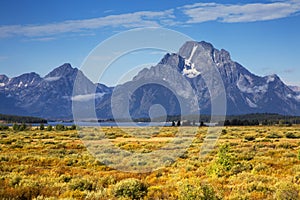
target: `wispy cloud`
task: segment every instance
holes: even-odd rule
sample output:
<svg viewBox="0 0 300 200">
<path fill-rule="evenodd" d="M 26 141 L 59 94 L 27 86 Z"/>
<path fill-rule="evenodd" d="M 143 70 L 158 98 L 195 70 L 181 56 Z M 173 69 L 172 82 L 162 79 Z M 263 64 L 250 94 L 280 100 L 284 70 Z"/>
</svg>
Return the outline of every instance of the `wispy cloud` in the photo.
<svg viewBox="0 0 300 200">
<path fill-rule="evenodd" d="M 153 55 L 164 55 L 168 52 L 164 51 L 151 51 L 150 54 Z"/>
<path fill-rule="evenodd" d="M 57 23 L 48 24 L 42 25 L 9 25 L 0 27 L 0 38 L 7 37 L 15 36 L 38 37 L 43 37 L 66 33 L 72 33 L 81 32 L 89 30 L 96 29 L 104 27 L 121 27 L 125 28 L 148 27 L 156 27 L 160 26 L 160 20 L 169 19 L 174 18 L 173 14 L 173 10 L 166 10 L 164 11 L 155 12 L 149 11 L 143 11 L 139 12 L 116 15 L 110 15 L 105 17 L 88 19 L 80 20 L 70 20 Z"/>
<path fill-rule="evenodd" d="M 105 10 L 104 13 L 110 13 L 114 11 L 115 10 L 110 9 L 109 10 Z"/>
<path fill-rule="evenodd" d="M 87 32 L 89 33 L 96 29 L 105 27 L 114 28 L 114 30 L 120 30 L 117 28 L 125 28 L 156 27 L 160 26 L 175 27 L 179 25 L 182 26 L 188 26 L 197 23 L 201 23 L 209 21 L 215 21 L 223 23 L 250 22 L 271 20 L 283 18 L 295 15 L 300 12 L 300 0 L 289 0 L 283 1 L 279 0 L 267 3 L 232 4 L 208 3 L 198 3 L 162 11 L 144 11 L 114 15 L 110 15 L 103 17 L 78 20 L 69 20 L 56 23 L 45 24 L 37 25 L 33 24 L 23 25 L 10 25 L 0 26 L 0 38 L 3 38 L 17 36 L 23 36 L 36 39 L 33 40 L 46 41 L 51 40 L 56 35 L 68 33 L 83 34 Z M 106 13 L 110 13 L 111 11 L 107 9 Z"/>
<path fill-rule="evenodd" d="M 300 11 L 300 1 L 294 0 L 290 0 L 288 1 L 280 1 L 268 3 L 237 4 L 229 4 L 207 3 L 197 3 L 192 5 L 188 5 L 181 7 L 184 14 L 191 18 L 185 23 L 198 23 L 210 21 L 216 21 L 229 23 L 242 22 L 250 22 L 271 20 L 288 17 L 295 14 Z"/>
<path fill-rule="evenodd" d="M 43 81 L 47 81 L 50 82 L 59 80 L 61 77 L 48 77 L 43 79 L 45 80 Z"/>
<path fill-rule="evenodd" d="M 283 69 L 283 73 L 288 74 L 292 74 L 296 72 L 295 68 L 289 68 L 284 70 Z"/>
<path fill-rule="evenodd" d="M 32 38 L 24 40 L 27 41 L 33 41 L 44 42 L 51 41 L 57 39 L 54 37 L 38 37 L 36 38 Z"/>
<path fill-rule="evenodd" d="M 92 100 L 99 98 L 100 98 L 106 93 L 95 93 L 91 94 L 79 95 L 71 97 L 72 100 L 75 101 L 80 101 L 80 102 Z"/>
<path fill-rule="evenodd" d="M 6 56 L 0 56 L 0 61 L 7 60 L 9 58 Z"/>
</svg>

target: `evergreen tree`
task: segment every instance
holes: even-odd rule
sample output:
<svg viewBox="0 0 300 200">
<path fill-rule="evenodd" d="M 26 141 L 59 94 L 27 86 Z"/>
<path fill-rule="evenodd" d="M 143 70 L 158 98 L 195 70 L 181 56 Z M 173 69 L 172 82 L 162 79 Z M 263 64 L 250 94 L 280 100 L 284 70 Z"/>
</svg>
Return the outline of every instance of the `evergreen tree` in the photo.
<svg viewBox="0 0 300 200">
<path fill-rule="evenodd" d="M 20 127 L 19 125 L 19 130 L 22 131 L 26 130 L 27 126 L 25 123 L 22 123 Z"/>
<path fill-rule="evenodd" d="M 175 126 L 175 121 L 172 121 L 172 126 Z"/>
<path fill-rule="evenodd" d="M 44 128 L 45 128 L 43 123 L 41 124 L 40 125 L 40 130 L 44 130 Z"/>
<path fill-rule="evenodd" d="M 47 131 L 52 131 L 53 128 L 52 125 L 48 125 L 47 127 Z"/>
<path fill-rule="evenodd" d="M 14 131 L 18 131 L 20 127 L 21 126 L 15 123 L 13 125 L 13 129 Z"/>
</svg>

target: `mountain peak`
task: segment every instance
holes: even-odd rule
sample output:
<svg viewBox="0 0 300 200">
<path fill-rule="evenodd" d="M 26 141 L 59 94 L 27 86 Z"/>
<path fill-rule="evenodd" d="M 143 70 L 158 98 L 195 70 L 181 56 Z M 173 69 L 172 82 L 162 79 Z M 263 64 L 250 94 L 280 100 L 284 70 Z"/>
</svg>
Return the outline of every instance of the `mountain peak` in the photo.
<svg viewBox="0 0 300 200">
<path fill-rule="evenodd" d="M 203 41 L 199 42 L 193 41 L 188 41 L 184 43 L 184 44 L 180 49 L 178 53 L 180 55 L 185 58 L 187 58 L 192 54 L 193 50 L 193 49 L 197 48 L 199 50 L 206 52 L 212 52 L 214 48 L 213 45 L 207 42 Z"/>
<path fill-rule="evenodd" d="M 209 49 L 210 50 L 214 49 L 214 46 L 212 44 L 205 41 L 200 41 L 202 42 L 197 42 L 198 44 L 199 45 L 203 47 L 205 49 Z"/>
<path fill-rule="evenodd" d="M 0 75 L 0 83 L 6 83 L 9 79 L 6 75 Z"/>
<path fill-rule="evenodd" d="M 32 72 L 30 73 L 26 73 L 16 77 L 10 78 L 12 79 L 6 79 L 7 82 L 2 84 L 3 87 L 5 85 L 3 84 L 10 85 L 10 87 L 18 90 L 19 89 L 20 89 L 35 85 L 41 81 L 42 79 L 39 74 L 35 73 L 36 72 Z M 5 80 L 5 77 L 4 78 Z"/>
<path fill-rule="evenodd" d="M 188 46 L 186 47 L 200 46 L 205 49 L 212 50 L 210 49 L 214 49 L 213 45 L 211 43 L 204 41 L 196 42 L 198 41 L 189 41 L 185 42 L 183 46 L 182 47 Z"/>
<path fill-rule="evenodd" d="M 167 53 L 159 63 L 159 64 L 164 65 L 176 66 L 180 72 L 181 71 L 182 71 L 184 67 L 184 59 L 180 56 L 176 54 L 172 53 L 172 54 Z"/>
<path fill-rule="evenodd" d="M 195 61 L 193 58 L 195 57 L 202 58 L 202 60 L 210 60 L 216 63 L 224 63 L 231 62 L 231 58 L 229 52 L 223 49 L 219 50 L 215 48 L 212 44 L 204 41 L 199 42 L 191 41 L 187 41 L 180 49 L 178 53 L 180 56 L 186 59 L 191 61 Z"/>
<path fill-rule="evenodd" d="M 264 77 L 267 81 L 267 83 L 274 82 L 276 80 L 280 80 L 280 78 L 275 74 L 271 74 L 273 75 L 269 75 Z"/>
<path fill-rule="evenodd" d="M 73 68 L 70 63 L 64 63 L 64 64 L 56 68 L 44 77 L 46 78 L 53 77 L 60 77 L 76 73 L 78 72 L 78 69 L 77 68 Z"/>
<path fill-rule="evenodd" d="M 29 72 L 31 73 L 25 73 L 17 77 L 14 78 L 16 79 L 28 79 L 39 78 L 40 80 L 40 75 L 34 72 Z"/>
</svg>

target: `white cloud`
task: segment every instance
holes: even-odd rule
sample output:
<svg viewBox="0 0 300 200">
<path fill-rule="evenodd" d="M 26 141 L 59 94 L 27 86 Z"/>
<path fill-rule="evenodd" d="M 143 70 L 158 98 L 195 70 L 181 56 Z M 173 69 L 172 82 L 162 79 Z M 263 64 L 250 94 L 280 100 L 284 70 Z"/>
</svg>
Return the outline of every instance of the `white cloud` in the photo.
<svg viewBox="0 0 300 200">
<path fill-rule="evenodd" d="M 0 61 L 7 60 L 9 58 L 6 56 L 0 56 Z"/>
<path fill-rule="evenodd" d="M 144 11 L 139 12 L 116 15 L 110 15 L 105 17 L 88 19 L 80 20 L 69 20 L 57 23 L 48 24 L 40 25 L 14 25 L 0 26 L 0 38 L 14 36 L 39 37 L 44 37 L 58 34 L 80 32 L 89 30 L 96 29 L 103 27 L 122 27 L 126 28 L 147 27 L 155 27 L 160 26 L 160 20 L 169 19 L 174 19 L 173 10 L 168 10 L 160 12 Z"/>
<path fill-rule="evenodd" d="M 101 98 L 105 93 L 91 93 L 93 94 L 78 95 L 72 97 L 71 100 L 76 101 L 80 101 L 80 102 L 92 100 L 97 98 Z"/>
<path fill-rule="evenodd" d="M 60 79 L 62 77 L 46 77 L 48 78 L 44 78 L 44 80 L 49 82 L 54 81 L 56 81 Z"/>
<path fill-rule="evenodd" d="M 188 5 L 181 7 L 183 13 L 187 15 L 190 19 L 185 23 L 198 23 L 210 21 L 215 21 L 231 23 L 238 22 L 250 22 L 271 20 L 283 18 L 296 14 L 300 11 L 300 2 L 295 0 L 291 0 L 289 1 L 279 1 L 270 3 L 266 3 L 240 4 L 229 4 L 207 3 L 197 3 L 192 5 Z"/>
<path fill-rule="evenodd" d="M 294 68 L 286 68 L 288 69 L 284 69 L 282 72 L 286 74 L 294 74 L 297 70 Z"/>
<path fill-rule="evenodd" d="M 115 11 L 112 9 L 108 9 L 110 10 L 106 10 L 102 13 L 110 13 Z"/>
<path fill-rule="evenodd" d="M 54 37 L 40 37 L 36 38 L 31 38 L 24 41 L 30 41 L 28 42 L 33 41 L 44 42 L 51 41 L 57 39 Z"/>
<path fill-rule="evenodd" d="M 54 35 L 69 33 L 74 33 L 77 35 L 88 33 L 89 34 L 93 34 L 93 30 L 105 27 L 116 28 L 127 28 L 154 27 L 165 26 L 169 27 L 176 26 L 188 26 L 196 23 L 200 23 L 210 21 L 215 21 L 227 23 L 264 21 L 283 18 L 295 15 L 300 12 L 300 0 L 291 0 L 281 1 L 279 0 L 267 3 L 232 4 L 208 3 L 198 3 L 162 11 L 142 11 L 129 13 L 110 15 L 103 17 L 78 20 L 69 20 L 55 23 L 36 25 L 37 24 L 17 25 L 8 25 L 0 26 L 0 38 L 3 38 L 17 36 L 23 36 L 31 38 L 38 41 L 47 41 L 52 40 Z M 109 13 L 112 11 L 108 10 L 104 13 Z"/>
<path fill-rule="evenodd" d="M 165 51 L 151 51 L 150 54 L 153 55 L 164 55 L 168 53 Z"/>
</svg>

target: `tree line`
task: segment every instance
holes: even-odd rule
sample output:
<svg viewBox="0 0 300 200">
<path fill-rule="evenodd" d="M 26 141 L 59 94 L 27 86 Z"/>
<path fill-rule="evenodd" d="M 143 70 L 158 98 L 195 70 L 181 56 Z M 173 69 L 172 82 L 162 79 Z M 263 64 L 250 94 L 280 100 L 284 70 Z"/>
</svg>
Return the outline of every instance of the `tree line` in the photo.
<svg viewBox="0 0 300 200">
<path fill-rule="evenodd" d="M 0 114 L 0 121 L 4 121 L 6 123 L 30 123 L 28 124 L 33 123 L 47 123 L 47 120 L 42 118 L 27 116 L 20 116 L 12 115 Z"/>
</svg>

